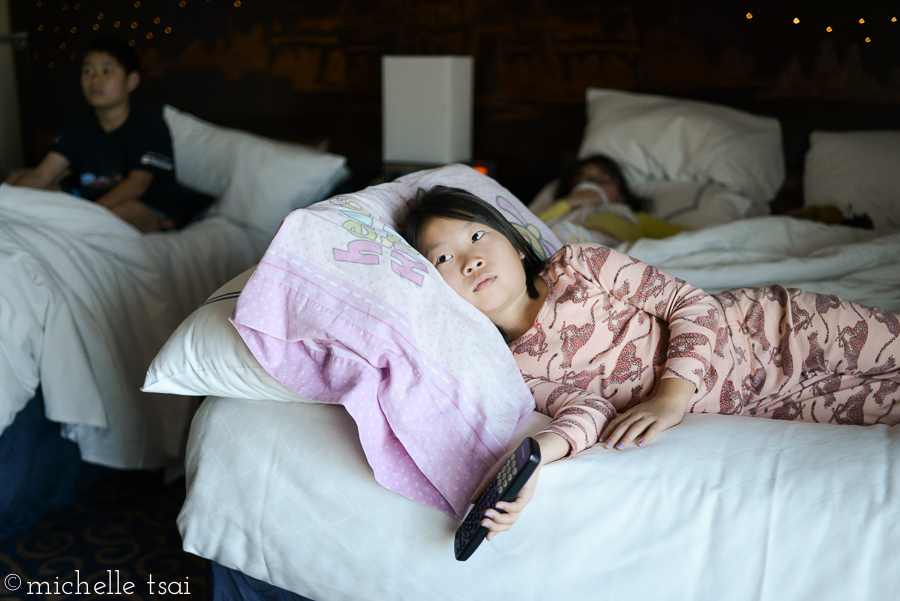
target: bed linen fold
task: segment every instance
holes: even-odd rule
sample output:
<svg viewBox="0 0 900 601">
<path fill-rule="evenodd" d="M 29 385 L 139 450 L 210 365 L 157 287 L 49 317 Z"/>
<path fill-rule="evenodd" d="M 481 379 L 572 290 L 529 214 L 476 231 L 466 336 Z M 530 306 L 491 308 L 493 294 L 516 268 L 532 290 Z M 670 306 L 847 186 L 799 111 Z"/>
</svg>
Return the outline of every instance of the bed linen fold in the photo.
<svg viewBox="0 0 900 601">
<path fill-rule="evenodd" d="M 839 296 L 843 299 L 883 308 L 895 312 L 900 311 L 900 232 L 886 233 L 778 216 L 770 216 L 744 220 L 692 232 L 684 232 L 672 237 L 658 240 L 644 239 L 620 245 L 617 249 L 691 283 L 710 293 L 732 288 L 765 286 L 775 284 Z"/>
<path fill-rule="evenodd" d="M 162 467 L 179 456 L 194 404 L 189 399 L 140 393 L 147 366 L 184 317 L 216 286 L 256 262 L 259 248 L 249 243 L 240 229 L 222 219 L 218 225 L 203 225 L 223 232 L 219 243 L 207 241 L 207 247 L 190 241 L 193 229 L 157 236 L 144 236 L 102 207 L 62 193 L 38 191 L 4 185 L 0 187 L 0 399 L 0 429 L 5 429 L 41 385 L 48 419 L 64 423 L 63 435 L 78 443 L 83 460 L 119 468 L 137 469 Z M 185 278 L 175 276 L 187 264 L 197 265 L 190 289 L 185 290 Z M 162 240 L 183 241 L 168 246 Z"/>
</svg>

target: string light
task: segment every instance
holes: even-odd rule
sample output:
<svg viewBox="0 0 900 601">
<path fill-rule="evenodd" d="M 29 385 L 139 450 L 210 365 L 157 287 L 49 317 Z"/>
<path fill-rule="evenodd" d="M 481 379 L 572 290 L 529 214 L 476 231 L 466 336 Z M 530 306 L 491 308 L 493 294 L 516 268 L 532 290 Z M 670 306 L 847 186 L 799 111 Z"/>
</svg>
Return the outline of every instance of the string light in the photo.
<svg viewBox="0 0 900 601">
<path fill-rule="evenodd" d="M 37 7 L 41 7 L 42 6 L 42 2 L 40 0 L 36 3 Z"/>
<path fill-rule="evenodd" d="M 80 3 L 76 3 L 70 4 L 66 3 L 61 6 L 55 3 L 51 3 L 56 5 L 56 10 L 68 11 L 72 9 L 79 11 L 82 7 Z M 60 34 L 60 27 L 46 26 L 42 24 L 38 24 L 35 29 L 39 32 L 52 29 L 53 34 Z M 132 0 L 134 9 L 141 8 L 142 0 Z M 96 21 L 102 21 L 106 18 L 103 12 L 96 13 Z M 752 20 L 756 16 L 751 12 L 746 12 L 744 17 L 748 20 Z M 117 20 L 113 24 L 113 28 L 120 29 L 123 25 L 122 21 Z M 233 0 L 233 6 L 239 9 L 242 5 L 242 0 Z M 43 8 L 43 0 L 35 0 L 34 7 Z M 78 27 L 72 26 L 69 30 L 70 34 L 74 35 L 78 33 Z M 148 41 L 154 38 L 154 32 L 146 32 L 145 36 Z M 162 20 L 159 15 L 153 19 L 153 24 L 160 25 Z M 182 8 L 186 8 L 187 0 L 179 0 L 178 6 Z M 134 21 L 130 23 L 131 30 L 136 30 L 138 27 L 138 22 Z M 93 32 L 100 30 L 100 23 L 96 23 L 92 25 Z M 165 34 L 171 34 L 173 28 L 168 26 L 163 29 Z M 828 34 L 834 32 L 833 26 L 826 26 L 825 30 Z M 799 16 L 795 16 L 792 20 L 793 24 L 800 24 L 800 20 Z M 866 18 L 858 18 L 858 24 L 866 24 Z M 66 43 L 62 42 L 59 46 L 60 50 L 66 50 Z M 52 61 L 47 64 L 47 68 L 52 69 L 56 66 Z M 872 37 L 864 37 L 865 43 L 872 43 Z M 889 20 L 893 23 L 897 23 L 899 17 L 895 16 Z M 133 39 L 128 42 L 130 46 L 136 46 L 136 40 Z M 40 55 L 36 52 L 33 57 L 35 60 L 39 60 Z M 73 52 L 70 58 L 75 61 L 75 55 Z M 90 10 L 91 6 L 88 2 L 86 10 Z M 126 21 L 123 26 L 129 26 Z M 60 56 L 60 60 L 65 60 Z"/>
<path fill-rule="evenodd" d="M 44 27 L 42 24 L 39 24 L 37 27 L 37 31 L 43 31 Z"/>
</svg>

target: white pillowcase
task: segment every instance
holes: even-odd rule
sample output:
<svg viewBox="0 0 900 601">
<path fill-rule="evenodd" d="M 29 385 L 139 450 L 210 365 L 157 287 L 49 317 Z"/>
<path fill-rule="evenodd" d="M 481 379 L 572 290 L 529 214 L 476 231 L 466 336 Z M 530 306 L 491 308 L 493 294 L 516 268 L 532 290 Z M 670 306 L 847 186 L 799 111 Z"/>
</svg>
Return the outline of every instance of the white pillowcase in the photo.
<svg viewBox="0 0 900 601">
<path fill-rule="evenodd" d="M 326 198 L 337 185 L 349 175 L 345 157 L 324 152 L 302 145 L 279 142 L 238 130 L 217 126 L 167 105 L 162 112 L 172 134 L 178 181 L 188 187 L 218 198 L 212 212 L 258 228 L 272 236 L 283 218 L 290 212 Z"/>
<path fill-rule="evenodd" d="M 776 195 L 784 180 L 785 173 L 780 124 L 776 118 L 758 116 L 728 107 L 696 101 L 603 89 L 587 89 L 588 121 L 578 156 L 584 158 L 594 154 L 605 154 L 620 163 L 626 176 L 633 183 L 644 180 L 692 181 L 702 183 L 714 182 L 743 195 L 763 206 Z"/>
<path fill-rule="evenodd" d="M 849 208 L 854 213 L 867 213 L 872 219 L 876 229 L 900 229 L 900 131 L 884 131 L 829 132 L 817 131 L 810 135 L 810 148 L 805 158 L 804 181 L 804 201 L 807 206 L 820 205 L 833 205 L 845 210 Z"/>
<path fill-rule="evenodd" d="M 256 268 L 255 265 L 220 288 L 179 326 L 153 361 L 147 373 L 142 391 L 146 392 L 192 396 L 214 395 L 257 400 L 274 400 L 288 402 L 312 402 L 283 385 L 266 372 L 249 350 L 228 319 L 233 311 L 239 294 Z"/>
</svg>

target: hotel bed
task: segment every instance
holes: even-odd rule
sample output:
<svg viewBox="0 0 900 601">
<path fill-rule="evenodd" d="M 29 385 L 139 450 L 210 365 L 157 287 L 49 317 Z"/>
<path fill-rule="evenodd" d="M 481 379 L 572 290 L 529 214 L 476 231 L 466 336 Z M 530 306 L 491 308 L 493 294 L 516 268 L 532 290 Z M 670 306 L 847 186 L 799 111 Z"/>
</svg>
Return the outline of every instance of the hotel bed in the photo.
<svg viewBox="0 0 900 601">
<path fill-rule="evenodd" d="M 335 198 L 290 214 L 258 265 L 225 285 L 181 324 L 150 367 L 144 391 L 208 396 L 192 422 L 187 455 L 188 496 L 178 520 L 186 550 L 211 560 L 213 599 L 451 599 L 644 597 L 655 599 L 883 599 L 900 587 L 900 527 L 895 518 L 900 489 L 900 430 L 885 426 L 855 427 L 712 415 L 691 415 L 643 449 L 615 452 L 594 448 L 544 468 L 535 497 L 512 530 L 485 544 L 465 563 L 454 561 L 453 535 L 471 492 L 493 461 L 525 435 L 539 430 L 547 419 L 527 409 L 529 399 L 501 337 L 485 318 L 452 294 L 435 270 L 406 249 L 393 229 L 419 191 L 436 183 L 463 186 L 498 206 L 545 255 L 560 247 L 556 236 L 499 184 L 463 166 L 449 166 Z M 619 249 L 709 291 L 774 283 L 832 294 L 900 313 L 900 181 L 878 161 L 900 147 L 897 133 L 814 134 L 806 165 L 806 204 L 830 204 L 877 216 L 874 231 L 777 216 L 752 216 L 756 208 L 781 185 L 777 162 L 770 161 L 772 123 L 757 128 L 762 163 L 743 164 L 753 158 L 741 136 L 713 135 L 721 119 L 696 128 L 683 101 L 652 98 L 645 115 L 667 102 L 681 125 L 662 137 L 633 139 L 621 150 L 603 148 L 648 186 L 717 187 L 733 208 L 739 195 L 745 214 L 661 240 L 637 240 Z M 593 100 L 611 95 L 595 91 L 589 98 L 589 128 L 620 122 Z M 722 132 L 745 131 L 733 123 Z"/>
<path fill-rule="evenodd" d="M 208 216 L 179 231 L 143 235 L 99 206 L 65 194 L 0 185 L 0 385 L 0 538 L 5 540 L 53 510 L 70 503 L 79 490 L 107 469 L 170 469 L 180 474 L 188 427 L 199 400 L 178 396 L 150 395 L 139 391 L 148 365 L 181 321 L 217 288 L 258 261 L 285 213 L 328 196 L 347 174 L 344 158 L 217 127 L 167 106 L 165 116 L 173 133 L 179 183 L 217 198 Z M 265 193 L 252 189 L 267 181 Z"/>
</svg>

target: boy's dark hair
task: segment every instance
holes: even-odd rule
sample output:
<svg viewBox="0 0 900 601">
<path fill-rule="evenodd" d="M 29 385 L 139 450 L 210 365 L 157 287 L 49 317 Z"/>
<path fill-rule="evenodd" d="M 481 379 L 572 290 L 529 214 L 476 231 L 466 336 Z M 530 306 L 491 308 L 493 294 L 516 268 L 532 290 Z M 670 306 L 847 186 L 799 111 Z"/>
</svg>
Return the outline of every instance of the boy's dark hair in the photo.
<svg viewBox="0 0 900 601">
<path fill-rule="evenodd" d="M 539 294 L 533 280 L 544 270 L 546 262 L 520 232 L 495 208 L 477 196 L 463 189 L 437 185 L 428 190 L 413 202 L 413 206 L 401 225 L 400 233 L 413 248 L 420 249 L 422 231 L 433 218 L 441 218 L 480 223 L 497 231 L 506 237 L 517 252 L 523 255 L 522 262 L 525 271 L 527 291 L 530 298 L 537 298 Z"/>
<path fill-rule="evenodd" d="M 93 39 L 85 48 L 84 55 L 86 55 L 90 52 L 103 52 L 112 56 L 124 69 L 127 75 L 133 72 L 141 73 L 141 67 L 140 60 L 134 49 L 121 39 L 113 37 L 106 36 Z"/>
<path fill-rule="evenodd" d="M 570 194 L 574 185 L 574 181 L 584 166 L 590 164 L 598 164 L 607 170 L 613 178 L 617 180 L 621 193 L 626 204 L 634 211 L 646 211 L 650 209 L 650 201 L 634 194 L 630 189 L 617 162 L 608 156 L 601 154 L 594 154 L 578 161 L 562 171 L 555 194 L 556 199 L 565 198 Z"/>
</svg>

